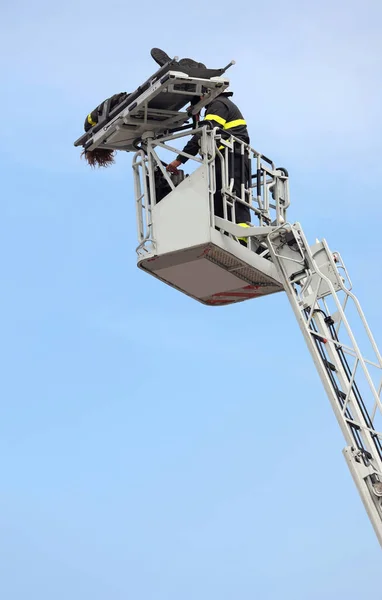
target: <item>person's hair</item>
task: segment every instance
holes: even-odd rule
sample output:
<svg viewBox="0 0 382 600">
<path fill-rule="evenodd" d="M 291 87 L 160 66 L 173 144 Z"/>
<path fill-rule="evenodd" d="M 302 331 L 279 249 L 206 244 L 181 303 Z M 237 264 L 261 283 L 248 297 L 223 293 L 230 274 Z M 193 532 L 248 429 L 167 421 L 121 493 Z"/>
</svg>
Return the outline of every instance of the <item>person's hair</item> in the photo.
<svg viewBox="0 0 382 600">
<path fill-rule="evenodd" d="M 107 167 L 111 165 L 115 162 L 115 154 L 114 150 L 104 149 L 100 148 L 96 148 L 95 150 L 88 151 L 84 150 L 81 155 L 88 163 L 92 168 L 99 167 Z"/>
</svg>

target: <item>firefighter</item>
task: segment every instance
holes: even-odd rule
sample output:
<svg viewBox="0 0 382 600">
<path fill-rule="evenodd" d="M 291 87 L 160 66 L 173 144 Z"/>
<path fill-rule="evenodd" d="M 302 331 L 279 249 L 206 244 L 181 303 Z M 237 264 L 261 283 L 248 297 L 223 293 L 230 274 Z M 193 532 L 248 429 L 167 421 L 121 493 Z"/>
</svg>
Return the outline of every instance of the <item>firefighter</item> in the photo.
<svg viewBox="0 0 382 600">
<path fill-rule="evenodd" d="M 226 91 L 216 97 L 206 108 L 204 120 L 200 122 L 200 126 L 220 127 L 225 133 L 232 134 L 249 145 L 250 141 L 246 123 L 241 112 L 230 98 L 234 93 Z M 229 177 L 234 177 L 234 183 L 233 190 L 238 197 L 241 197 L 242 160 L 244 160 L 244 183 L 247 188 L 250 180 L 249 163 L 248 154 L 245 153 L 243 159 L 241 155 L 238 144 L 236 144 L 236 149 L 234 149 L 233 172 L 231 166 L 231 161 L 229 159 Z M 216 185 L 216 191 L 214 199 L 215 216 L 223 217 L 222 183 L 221 160 L 217 157 L 215 161 Z M 246 227 L 250 221 L 250 208 L 242 203 L 236 202 L 235 208 L 236 224 Z M 183 152 L 195 156 L 200 150 L 199 142 L 200 134 L 196 133 L 184 147 Z M 171 172 L 176 172 L 179 166 L 187 161 L 187 157 L 179 155 L 167 166 L 167 170 Z M 228 206 L 228 219 L 232 221 L 230 208 Z"/>
</svg>

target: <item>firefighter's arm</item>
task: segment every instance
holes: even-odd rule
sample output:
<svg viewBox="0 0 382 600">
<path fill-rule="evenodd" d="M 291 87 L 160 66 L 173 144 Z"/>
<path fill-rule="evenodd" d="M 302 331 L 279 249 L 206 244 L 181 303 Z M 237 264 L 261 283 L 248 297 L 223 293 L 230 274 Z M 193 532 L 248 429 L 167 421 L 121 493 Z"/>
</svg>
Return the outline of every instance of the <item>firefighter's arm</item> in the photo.
<svg viewBox="0 0 382 600">
<path fill-rule="evenodd" d="M 207 110 L 203 121 L 199 122 L 200 127 L 204 126 L 225 128 L 226 118 L 228 114 L 228 109 L 225 104 L 224 104 L 217 99 L 211 103 Z M 195 133 L 182 151 L 188 154 L 194 156 L 199 152 L 199 143 L 200 133 Z M 174 161 L 168 165 L 167 170 L 174 173 L 180 165 L 185 163 L 188 159 L 186 156 L 178 155 Z"/>
<path fill-rule="evenodd" d="M 184 152 L 190 155 L 195 156 L 199 151 L 199 140 L 200 134 L 194 134 L 192 137 L 183 149 L 183 153 Z M 167 167 L 167 170 L 171 172 L 176 172 L 178 167 L 183 164 L 188 160 L 188 157 L 180 155 L 178 155 L 175 160 L 170 163 Z"/>
</svg>

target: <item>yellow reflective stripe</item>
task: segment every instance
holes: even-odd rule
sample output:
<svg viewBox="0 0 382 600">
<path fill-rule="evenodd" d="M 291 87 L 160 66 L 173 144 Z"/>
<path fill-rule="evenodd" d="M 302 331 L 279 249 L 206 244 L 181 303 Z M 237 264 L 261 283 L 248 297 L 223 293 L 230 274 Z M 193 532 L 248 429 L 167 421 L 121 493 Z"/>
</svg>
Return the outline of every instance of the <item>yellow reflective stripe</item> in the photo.
<svg viewBox="0 0 382 600">
<path fill-rule="evenodd" d="M 91 114 L 89 114 L 87 118 L 88 123 L 92 126 L 96 125 L 96 124 L 95 120 L 94 122 L 91 116 Z"/>
<path fill-rule="evenodd" d="M 209 114 L 204 117 L 204 120 L 214 120 L 225 128 L 226 122 L 226 120 L 217 115 L 211 114 Z"/>
<path fill-rule="evenodd" d="M 224 129 L 228 129 L 242 125 L 246 126 L 247 125 L 245 120 L 243 119 L 237 119 L 237 120 L 226 122 L 224 126 Z"/>
<path fill-rule="evenodd" d="M 223 129 L 226 130 L 236 127 L 241 126 L 246 126 L 247 124 L 245 120 L 243 119 L 238 119 L 233 121 L 227 122 L 225 122 Z M 221 145 L 218 149 L 220 150 L 226 147 Z M 214 120 L 218 120 L 216 116 L 213 116 Z M 204 118 L 208 119 L 210 117 L 208 116 Z M 223 121 L 223 119 L 220 120 Z"/>
<path fill-rule="evenodd" d="M 246 223 L 238 223 L 237 225 L 244 228 L 248 228 L 251 226 Z M 248 238 L 246 237 L 239 237 L 236 239 L 246 242 Z"/>
</svg>

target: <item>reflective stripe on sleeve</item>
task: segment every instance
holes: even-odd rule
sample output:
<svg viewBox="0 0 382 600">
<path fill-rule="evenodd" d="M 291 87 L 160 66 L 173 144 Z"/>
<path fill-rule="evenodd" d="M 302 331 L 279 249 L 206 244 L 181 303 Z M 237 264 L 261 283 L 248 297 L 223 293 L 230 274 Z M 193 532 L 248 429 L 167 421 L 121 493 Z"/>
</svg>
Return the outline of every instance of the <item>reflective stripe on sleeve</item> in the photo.
<svg viewBox="0 0 382 600">
<path fill-rule="evenodd" d="M 214 120 L 225 128 L 226 126 L 226 120 L 219 116 L 214 114 L 209 114 L 204 117 L 204 120 Z"/>
<path fill-rule="evenodd" d="M 238 119 L 233 121 L 227 122 L 225 122 L 224 129 L 228 129 L 233 128 L 239 126 L 246 126 L 247 124 L 245 120 L 243 119 Z"/>
<path fill-rule="evenodd" d="M 89 114 L 87 118 L 88 123 L 92 126 L 96 125 L 96 124 L 95 120 L 94 122 L 91 116 L 91 114 Z"/>
</svg>

